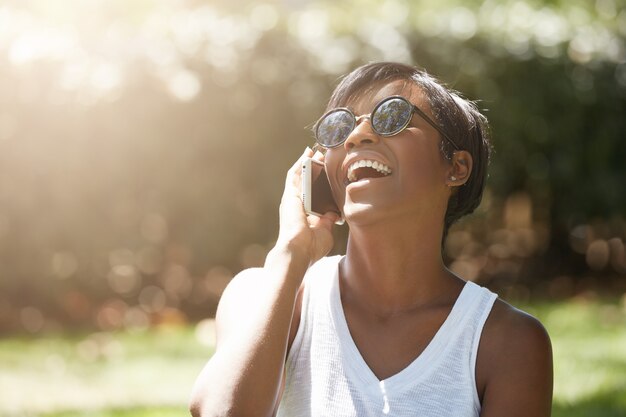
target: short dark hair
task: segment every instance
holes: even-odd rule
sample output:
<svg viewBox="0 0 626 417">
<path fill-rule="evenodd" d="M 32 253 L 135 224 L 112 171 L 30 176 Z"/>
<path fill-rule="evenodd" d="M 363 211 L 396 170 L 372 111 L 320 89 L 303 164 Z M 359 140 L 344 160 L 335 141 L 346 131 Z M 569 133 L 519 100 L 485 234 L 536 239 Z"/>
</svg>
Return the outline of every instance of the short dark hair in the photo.
<svg viewBox="0 0 626 417">
<path fill-rule="evenodd" d="M 357 99 L 388 83 L 399 80 L 410 82 L 417 86 L 425 93 L 435 120 L 443 130 L 461 149 L 469 152 L 473 159 L 472 171 L 467 182 L 456 190 L 449 199 L 444 222 L 444 240 L 450 226 L 460 218 L 473 212 L 480 204 L 487 176 L 487 168 L 492 150 L 489 138 L 489 127 L 487 118 L 479 111 L 475 103 L 466 99 L 459 93 L 449 88 L 421 68 L 395 62 L 377 62 L 364 65 L 352 71 L 343 78 L 334 91 L 326 109 L 345 106 L 349 102 Z M 448 141 L 441 140 L 441 150 L 444 157 L 450 159 L 454 149 Z"/>
</svg>

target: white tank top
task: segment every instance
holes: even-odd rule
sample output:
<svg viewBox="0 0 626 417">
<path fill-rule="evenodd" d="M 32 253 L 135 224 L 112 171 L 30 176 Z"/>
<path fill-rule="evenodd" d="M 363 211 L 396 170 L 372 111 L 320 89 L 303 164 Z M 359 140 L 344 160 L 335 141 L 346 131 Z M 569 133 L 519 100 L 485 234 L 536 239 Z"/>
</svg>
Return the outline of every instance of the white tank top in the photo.
<svg viewBox="0 0 626 417">
<path fill-rule="evenodd" d="M 479 416 L 481 408 L 475 381 L 475 365 L 481 331 L 497 295 L 471 282 L 467 282 L 447 318 L 423 352 L 401 372 L 381 381 L 375 376 L 360 354 L 349 332 L 340 298 L 338 271 L 339 256 L 321 259 L 307 271 L 299 327 L 286 362 L 286 385 L 278 411 L 278 417 L 354 417 L 379 416 L 460 417 Z"/>
</svg>

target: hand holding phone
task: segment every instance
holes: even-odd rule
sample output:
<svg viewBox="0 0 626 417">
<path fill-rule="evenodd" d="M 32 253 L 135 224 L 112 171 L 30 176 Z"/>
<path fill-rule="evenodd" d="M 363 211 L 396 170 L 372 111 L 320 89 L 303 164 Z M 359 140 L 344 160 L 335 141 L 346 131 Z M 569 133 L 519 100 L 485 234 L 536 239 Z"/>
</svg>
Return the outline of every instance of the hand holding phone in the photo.
<svg viewBox="0 0 626 417">
<path fill-rule="evenodd" d="M 321 216 L 329 211 L 337 213 L 341 216 L 341 212 L 334 199 L 330 185 L 322 162 L 316 160 L 311 158 L 306 158 L 302 164 L 302 199 L 304 207 L 306 213 Z M 335 223 L 339 225 L 343 224 L 345 220 L 341 217 Z"/>
</svg>

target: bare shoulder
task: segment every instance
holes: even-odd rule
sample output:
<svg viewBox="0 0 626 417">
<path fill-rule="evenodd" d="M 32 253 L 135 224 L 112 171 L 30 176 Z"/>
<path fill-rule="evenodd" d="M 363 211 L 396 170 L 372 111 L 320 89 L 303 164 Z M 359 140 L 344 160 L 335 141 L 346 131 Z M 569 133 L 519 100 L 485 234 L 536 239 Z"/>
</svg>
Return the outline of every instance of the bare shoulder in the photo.
<svg viewBox="0 0 626 417">
<path fill-rule="evenodd" d="M 552 351 L 550 338 L 544 326 L 534 317 L 498 299 L 495 303 L 483 330 L 480 342 L 477 361 L 476 378 L 483 409 L 481 416 L 511 415 L 512 410 L 517 409 L 521 416 L 550 416 L 552 393 Z"/>
<path fill-rule="evenodd" d="M 239 321 L 241 315 L 245 314 L 245 310 L 242 306 L 250 305 L 248 303 L 253 301 L 255 292 L 262 286 L 263 268 L 249 268 L 238 273 L 229 283 L 222 294 L 218 306 L 215 319 L 216 325 L 217 341 L 225 339 L 230 327 Z"/>
<path fill-rule="evenodd" d="M 249 268 L 238 273 L 230 282 L 225 289 L 220 299 L 216 314 L 216 332 L 218 346 L 220 342 L 228 337 L 229 331 L 233 326 L 241 326 L 249 317 L 249 312 L 255 303 L 259 302 L 259 294 L 264 291 L 266 286 L 265 277 L 263 268 Z M 298 291 L 296 299 L 290 328 L 289 343 L 290 348 L 298 328 L 302 301 L 302 296 L 304 289 L 304 280 Z"/>
<path fill-rule="evenodd" d="M 550 340 L 547 331 L 538 319 L 527 313 L 510 305 L 501 299 L 496 299 L 490 315 L 486 323 L 483 331 L 486 337 L 481 343 L 492 344 L 496 347 L 503 347 L 504 344 L 510 349 L 524 351 L 537 349 L 543 351 L 550 350 Z"/>
</svg>

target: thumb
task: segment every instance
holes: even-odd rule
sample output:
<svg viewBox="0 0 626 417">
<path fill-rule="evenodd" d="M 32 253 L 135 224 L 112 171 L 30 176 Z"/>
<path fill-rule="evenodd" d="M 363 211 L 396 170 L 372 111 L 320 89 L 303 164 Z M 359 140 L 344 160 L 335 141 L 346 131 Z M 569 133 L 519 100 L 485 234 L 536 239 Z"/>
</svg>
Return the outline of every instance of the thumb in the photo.
<svg viewBox="0 0 626 417">
<path fill-rule="evenodd" d="M 341 215 L 339 213 L 332 211 L 328 211 L 330 212 L 326 212 L 322 217 L 323 219 L 327 221 L 331 224 L 333 224 L 337 222 L 341 219 Z"/>
</svg>

